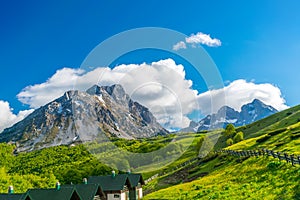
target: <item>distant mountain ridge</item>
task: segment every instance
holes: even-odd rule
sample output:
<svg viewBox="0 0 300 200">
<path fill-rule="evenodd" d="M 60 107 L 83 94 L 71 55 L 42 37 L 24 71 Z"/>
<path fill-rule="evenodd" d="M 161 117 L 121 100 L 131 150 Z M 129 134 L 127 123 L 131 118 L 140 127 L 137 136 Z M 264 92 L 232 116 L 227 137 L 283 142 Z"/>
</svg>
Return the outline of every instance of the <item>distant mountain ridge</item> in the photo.
<svg viewBox="0 0 300 200">
<path fill-rule="evenodd" d="M 157 121 L 149 109 L 134 101 L 127 95 L 121 85 L 116 84 L 111 86 L 101 86 L 94 85 L 85 92 L 79 91 L 69 91 L 59 98 L 43 106 L 36 110 L 24 119 L 11 127 L 4 130 L 0 135 L 0 142 L 11 142 L 16 144 L 19 151 L 27 151 L 65 144 L 66 145 L 80 141 L 84 142 L 93 140 L 100 134 L 104 134 L 109 137 L 113 136 L 130 139 L 136 138 L 151 137 L 157 135 L 163 135 L 169 133 Z"/>
<path fill-rule="evenodd" d="M 208 115 L 204 118 L 198 122 L 191 121 L 189 127 L 180 130 L 180 132 L 196 132 L 204 130 L 209 130 L 213 129 L 222 128 L 228 124 L 232 124 L 235 126 L 240 126 L 249 124 L 273 114 L 279 111 L 271 106 L 264 104 L 261 100 L 255 99 L 250 103 L 246 104 L 241 107 L 241 111 L 239 112 L 228 106 L 224 106 L 219 109 L 217 113 L 210 115 Z"/>
</svg>

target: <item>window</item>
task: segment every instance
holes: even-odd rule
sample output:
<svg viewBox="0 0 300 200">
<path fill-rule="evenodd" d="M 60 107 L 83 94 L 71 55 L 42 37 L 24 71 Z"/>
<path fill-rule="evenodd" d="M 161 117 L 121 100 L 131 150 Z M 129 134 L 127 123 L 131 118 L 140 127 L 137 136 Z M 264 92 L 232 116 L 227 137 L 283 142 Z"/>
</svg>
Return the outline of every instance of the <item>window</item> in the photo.
<svg viewBox="0 0 300 200">
<path fill-rule="evenodd" d="M 114 198 L 120 198 L 120 195 L 118 194 L 114 194 Z"/>
</svg>

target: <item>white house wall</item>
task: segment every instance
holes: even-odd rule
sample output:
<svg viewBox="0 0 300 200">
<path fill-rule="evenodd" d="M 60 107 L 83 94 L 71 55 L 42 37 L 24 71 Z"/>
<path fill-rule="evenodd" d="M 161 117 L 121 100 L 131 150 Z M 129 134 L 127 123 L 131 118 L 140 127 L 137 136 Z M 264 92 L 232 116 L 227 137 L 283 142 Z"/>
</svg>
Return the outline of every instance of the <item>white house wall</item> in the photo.
<svg viewBox="0 0 300 200">
<path fill-rule="evenodd" d="M 142 188 L 138 188 L 140 189 L 137 189 L 138 197 L 138 199 L 141 199 L 143 197 L 143 193 Z"/>
<path fill-rule="evenodd" d="M 121 193 L 110 194 L 107 194 L 107 200 L 126 200 L 126 195 L 123 191 L 123 193 L 119 194 Z M 119 195 L 119 198 L 116 198 L 113 196 L 118 195 Z"/>
</svg>

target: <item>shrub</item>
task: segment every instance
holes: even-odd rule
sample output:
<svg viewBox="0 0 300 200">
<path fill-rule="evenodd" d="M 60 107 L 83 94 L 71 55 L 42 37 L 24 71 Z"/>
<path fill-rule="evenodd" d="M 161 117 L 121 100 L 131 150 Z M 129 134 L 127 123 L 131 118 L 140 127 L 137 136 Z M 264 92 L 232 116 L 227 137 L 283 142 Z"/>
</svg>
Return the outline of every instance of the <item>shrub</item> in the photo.
<svg viewBox="0 0 300 200">
<path fill-rule="evenodd" d="M 199 190 L 203 188 L 202 186 L 196 185 L 195 190 Z"/>
<path fill-rule="evenodd" d="M 276 169 L 280 166 L 281 162 L 277 161 L 271 161 L 273 162 L 269 162 L 267 166 L 270 170 L 272 170 Z"/>
<path fill-rule="evenodd" d="M 286 115 L 288 116 L 294 113 L 290 112 L 287 112 Z"/>
<path fill-rule="evenodd" d="M 234 143 L 232 139 L 230 138 L 226 140 L 226 144 L 229 146 L 230 146 Z"/>
<path fill-rule="evenodd" d="M 225 129 L 225 135 L 226 137 L 230 137 L 235 134 L 236 131 L 234 125 L 232 124 L 228 124 Z"/>
<path fill-rule="evenodd" d="M 244 140 L 244 136 L 243 132 L 239 131 L 241 132 L 239 132 L 235 135 L 233 139 L 234 143 L 237 143 L 243 140 Z"/>
</svg>

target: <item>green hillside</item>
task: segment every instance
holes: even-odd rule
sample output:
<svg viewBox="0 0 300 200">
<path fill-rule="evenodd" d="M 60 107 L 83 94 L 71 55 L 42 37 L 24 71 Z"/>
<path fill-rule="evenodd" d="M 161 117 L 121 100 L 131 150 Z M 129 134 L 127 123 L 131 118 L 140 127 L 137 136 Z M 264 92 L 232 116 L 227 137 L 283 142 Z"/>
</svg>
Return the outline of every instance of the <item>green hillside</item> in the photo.
<svg viewBox="0 0 300 200">
<path fill-rule="evenodd" d="M 297 123 L 300 122 L 300 105 L 293 107 L 283 111 L 277 113 L 268 117 L 255 122 L 251 124 L 245 126 L 237 127 L 236 132 L 242 131 L 244 134 L 244 138 L 247 139 L 260 136 L 272 131 L 286 128 L 289 126 Z M 215 150 L 226 147 L 226 140 L 227 138 L 222 135 L 215 146 Z"/>
<path fill-rule="evenodd" d="M 12 145 L 1 143 L 0 148 L 0 193 L 7 192 L 8 185 L 13 185 L 15 189 L 15 192 L 24 192 L 29 188 L 41 188 L 54 187 L 55 183 L 59 180 L 61 183 L 68 184 L 72 182 L 75 183 L 81 182 L 83 177 L 86 177 L 92 175 L 106 174 L 111 172 L 111 168 L 107 167 L 96 160 L 89 152 L 85 150 L 84 146 L 80 145 L 74 147 L 60 146 L 27 153 L 22 153 L 18 155 L 13 155 L 14 146 Z"/>
<path fill-rule="evenodd" d="M 274 162 L 274 159 L 270 158 L 266 159 L 260 158 L 251 158 L 244 160 L 224 156 L 223 158 L 219 157 L 219 161 L 223 159 L 224 164 L 220 167 L 217 166 L 221 163 L 214 160 L 199 168 L 199 170 L 209 170 L 208 175 L 191 182 L 183 183 L 146 195 L 145 199 L 300 199 L 300 195 L 299 180 L 300 176 L 299 167 L 292 167 L 291 164 L 280 163 Z M 216 168 L 212 170 L 207 168 L 210 164 Z"/>
<path fill-rule="evenodd" d="M 243 131 L 245 135 L 245 138 L 249 138 L 258 136 L 265 133 L 265 132 L 285 127 L 287 127 L 294 124 L 298 122 L 300 122 L 300 105 L 293 107 L 283 111 L 279 112 L 264 119 L 258 121 L 246 126 L 241 127 L 236 130 L 241 131 Z"/>
<path fill-rule="evenodd" d="M 222 153 L 212 153 L 199 163 L 177 172 L 184 175 L 180 181 L 168 186 L 163 184 L 172 177 L 176 177 L 176 173 L 166 176 L 158 177 L 152 184 L 152 191 L 157 191 L 146 195 L 145 199 L 300 199 L 300 190 L 299 186 L 300 170 L 300 166 L 293 166 L 289 163 L 270 157 L 236 157 Z M 296 106 L 249 125 L 237 128 L 235 132 L 244 131 L 245 140 L 232 145 L 228 147 L 225 142 L 228 137 L 223 132 L 215 148 L 218 149 L 222 147 L 234 150 L 246 150 L 266 148 L 277 151 L 286 152 L 292 154 L 300 155 L 300 106 Z"/>
<path fill-rule="evenodd" d="M 110 174 L 113 169 L 101 163 L 101 159 L 110 159 L 114 157 L 117 152 L 112 151 L 108 148 L 113 144 L 103 143 L 91 143 L 87 145 L 79 144 L 75 146 L 62 146 L 52 147 L 36 151 L 25 153 L 13 154 L 15 146 L 10 144 L 0 143 L 0 193 L 7 192 L 8 186 L 13 185 L 16 192 L 24 192 L 29 188 L 44 188 L 53 187 L 58 180 L 61 184 L 80 183 L 84 177 L 99 175 Z M 158 170 L 154 171 L 150 161 L 142 162 L 143 165 L 135 166 L 129 166 L 128 162 L 130 159 L 126 154 L 117 161 L 126 167 L 122 173 L 130 169 L 134 172 L 142 170 L 148 169 L 149 173 L 144 173 L 143 176 L 146 179 L 159 172 L 168 172 L 175 167 L 191 159 L 196 157 L 204 137 L 203 135 L 195 134 L 181 134 L 175 137 L 174 135 L 160 136 L 148 139 L 130 140 L 112 138 L 112 143 L 118 147 L 129 152 L 138 153 L 142 153 L 151 152 L 166 146 L 174 139 L 176 139 L 176 143 L 165 149 L 167 157 L 175 154 L 182 153 L 182 149 L 188 149 L 181 157 L 170 165 Z M 164 164 L 165 158 L 160 158 L 158 164 Z M 92 152 L 99 149 L 101 153 Z M 114 168 L 117 173 L 119 168 Z M 106 151 L 101 151 L 102 148 Z"/>
<path fill-rule="evenodd" d="M 228 147 L 225 141 L 230 137 L 222 130 L 212 132 L 188 133 L 156 137 L 148 139 L 128 140 L 113 138 L 112 143 L 120 148 L 129 152 L 140 153 L 152 152 L 165 147 L 165 157 L 153 157 L 153 160 L 145 160 L 137 164 L 130 165 L 131 157 L 126 154 L 119 157 L 124 169 L 130 169 L 134 172 L 149 171 L 143 174 L 144 180 L 153 176 L 156 177 L 143 188 L 146 194 L 145 199 L 234 199 L 257 198 L 262 196 L 266 199 L 297 199 L 299 194 L 297 183 L 300 171 L 299 166 L 293 167 L 290 163 L 280 162 L 273 158 L 239 158 L 224 154 L 211 153 L 200 161 L 197 160 L 200 148 L 205 137 L 215 138 L 221 135 L 214 150 L 225 148 L 236 150 L 244 150 L 265 148 L 289 153 L 300 154 L 300 105 L 276 114 L 247 126 L 236 128 L 236 132 L 242 131 L 244 135 L 244 140 Z M 30 188 L 38 188 L 53 187 L 58 179 L 62 184 L 77 183 L 81 182 L 83 177 L 106 174 L 111 173 L 112 168 L 103 164 L 98 160 L 116 157 L 118 151 L 110 150 L 112 144 L 104 143 L 91 143 L 87 146 L 80 144 L 73 146 L 58 146 L 27 153 L 13 154 L 15 146 L 7 144 L 0 144 L 0 192 L 6 192 L 9 185 L 13 185 L 16 192 L 23 192 Z M 177 154 L 181 155 L 176 161 L 166 164 L 167 159 Z M 151 165 L 152 161 L 156 161 L 158 165 Z M 166 167 L 155 169 L 162 164 Z M 172 145 L 167 146 L 172 140 Z"/>
</svg>

